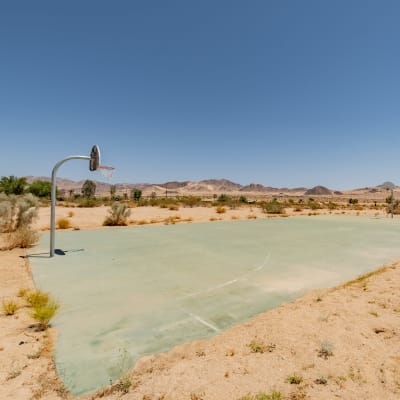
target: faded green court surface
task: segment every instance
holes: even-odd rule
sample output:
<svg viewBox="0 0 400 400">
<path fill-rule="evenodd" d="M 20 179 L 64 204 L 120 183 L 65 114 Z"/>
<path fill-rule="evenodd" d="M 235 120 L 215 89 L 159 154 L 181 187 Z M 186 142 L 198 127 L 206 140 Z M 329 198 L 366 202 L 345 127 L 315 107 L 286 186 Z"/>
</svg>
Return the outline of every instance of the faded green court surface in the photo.
<svg viewBox="0 0 400 400">
<path fill-rule="evenodd" d="M 235 324 L 302 294 L 306 289 L 332 286 L 356 276 L 400 256 L 400 224 L 398 220 L 355 217 L 326 216 L 268 219 L 248 221 L 106 229 L 87 231 L 57 232 L 56 247 L 66 251 L 66 256 L 45 257 L 30 257 L 35 282 L 38 288 L 50 292 L 61 301 L 61 310 L 53 322 L 59 333 L 55 355 L 57 368 L 65 383 L 74 394 L 80 394 L 100 388 L 115 379 L 143 355 L 164 351 L 178 344 L 200 338 L 210 337 Z M 32 253 L 48 251 L 48 235 L 43 235 L 40 244 Z"/>
</svg>

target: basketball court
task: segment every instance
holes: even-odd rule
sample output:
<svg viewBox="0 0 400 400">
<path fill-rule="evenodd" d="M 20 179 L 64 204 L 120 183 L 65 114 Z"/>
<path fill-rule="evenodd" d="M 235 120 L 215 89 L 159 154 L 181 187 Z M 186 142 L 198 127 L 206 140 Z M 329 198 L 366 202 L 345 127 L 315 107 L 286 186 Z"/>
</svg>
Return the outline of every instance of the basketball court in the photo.
<svg viewBox="0 0 400 400">
<path fill-rule="evenodd" d="M 318 216 L 180 225 L 108 228 L 98 230 L 57 232 L 57 244 L 54 257 L 48 257 L 49 234 L 43 234 L 39 245 L 33 249 L 29 258 L 37 288 L 51 292 L 61 303 L 60 311 L 53 322 L 59 334 L 55 354 L 57 368 L 66 385 L 75 395 L 95 390 L 110 383 L 132 366 L 141 356 L 165 351 L 176 345 L 196 339 L 210 337 L 261 312 L 297 297 L 309 289 L 333 286 L 357 276 L 399 256 L 400 240 L 400 225 L 396 219 L 376 219 L 364 217 Z"/>
</svg>

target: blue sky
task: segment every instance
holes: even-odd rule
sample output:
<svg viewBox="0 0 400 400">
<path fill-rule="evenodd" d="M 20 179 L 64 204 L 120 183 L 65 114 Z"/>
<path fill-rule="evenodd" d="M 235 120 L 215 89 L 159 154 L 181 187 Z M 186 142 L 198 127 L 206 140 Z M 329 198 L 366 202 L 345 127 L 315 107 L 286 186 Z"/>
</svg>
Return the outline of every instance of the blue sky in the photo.
<svg viewBox="0 0 400 400">
<path fill-rule="evenodd" d="M 164 1 L 17 1 L 0 3 L 0 175 L 49 175 L 54 164 L 63 157 L 75 154 L 86 155 L 95 142 L 101 146 L 104 163 L 117 168 L 113 182 L 162 182 L 172 180 L 197 180 L 222 177 L 244 184 L 252 182 L 281 187 L 312 186 L 320 184 L 339 189 L 377 185 L 388 179 L 399 184 L 400 112 L 400 2 L 384 0 L 292 1 L 285 0 L 239 1 Z M 100 179 L 101 175 L 88 172 L 86 162 L 71 161 L 60 168 L 59 176 L 72 179 Z"/>
</svg>

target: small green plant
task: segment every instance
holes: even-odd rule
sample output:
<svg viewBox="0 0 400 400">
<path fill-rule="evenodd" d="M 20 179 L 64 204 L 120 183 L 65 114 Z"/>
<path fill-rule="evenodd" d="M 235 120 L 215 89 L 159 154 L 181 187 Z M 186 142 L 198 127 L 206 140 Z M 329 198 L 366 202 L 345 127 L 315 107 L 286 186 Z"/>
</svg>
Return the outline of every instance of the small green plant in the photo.
<svg viewBox="0 0 400 400">
<path fill-rule="evenodd" d="M 9 301 L 3 301 L 2 307 L 4 314 L 8 316 L 12 315 L 16 314 L 15 313 L 18 309 L 19 308 L 17 303 L 11 300 Z"/>
<path fill-rule="evenodd" d="M 255 353 L 259 353 L 272 352 L 276 347 L 276 345 L 274 344 L 265 345 L 265 344 L 259 342 L 253 341 L 248 345 L 252 352 Z"/>
<path fill-rule="evenodd" d="M 333 356 L 333 344 L 327 341 L 323 341 L 325 342 L 322 342 L 319 350 L 318 351 L 318 356 L 322 358 L 327 359 L 331 356 Z"/>
<path fill-rule="evenodd" d="M 273 199 L 272 201 L 266 202 L 261 203 L 261 207 L 263 211 L 264 212 L 270 214 L 281 214 L 285 213 L 285 209 L 283 204 L 278 201 L 277 199 Z"/>
<path fill-rule="evenodd" d="M 104 220 L 103 225 L 106 226 L 126 226 L 127 224 L 127 218 L 131 215 L 131 211 L 126 204 L 116 202 L 111 205 L 109 212 L 110 215 Z"/>
<path fill-rule="evenodd" d="M 288 376 L 286 380 L 288 383 L 297 385 L 301 383 L 303 380 L 303 378 L 295 374 Z"/>
<path fill-rule="evenodd" d="M 282 396 L 281 392 L 273 390 L 270 394 L 263 393 L 259 393 L 255 395 L 251 395 L 249 394 L 240 398 L 239 400 L 283 400 L 283 396 Z"/>
<path fill-rule="evenodd" d="M 59 304 L 53 300 L 52 300 L 47 303 L 43 305 L 37 305 L 33 307 L 32 316 L 38 323 L 39 325 L 39 329 L 43 331 L 47 329 L 49 326 L 50 319 L 51 320 L 59 309 Z"/>
<path fill-rule="evenodd" d="M 64 218 L 59 218 L 57 221 L 57 225 L 59 229 L 67 229 L 71 227 L 70 222 L 68 219 Z"/>
<path fill-rule="evenodd" d="M 130 376 L 127 374 L 126 374 L 122 376 L 117 386 L 119 391 L 125 394 L 129 392 L 129 388 L 131 387 L 132 383 Z"/>
</svg>

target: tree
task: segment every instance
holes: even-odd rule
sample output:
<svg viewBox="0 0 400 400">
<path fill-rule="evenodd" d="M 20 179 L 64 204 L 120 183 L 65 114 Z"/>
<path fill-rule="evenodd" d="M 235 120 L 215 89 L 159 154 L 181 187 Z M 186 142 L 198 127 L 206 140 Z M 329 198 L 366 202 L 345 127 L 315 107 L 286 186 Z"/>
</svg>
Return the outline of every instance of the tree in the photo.
<svg viewBox="0 0 400 400">
<path fill-rule="evenodd" d="M 113 199 L 115 195 L 116 191 L 116 185 L 110 185 L 110 195 L 111 199 Z"/>
<path fill-rule="evenodd" d="M 82 186 L 81 192 L 84 197 L 88 199 L 91 198 L 95 197 L 96 185 L 93 181 L 89 180 L 86 180 Z"/>
<path fill-rule="evenodd" d="M 28 192 L 29 192 L 38 197 L 43 198 L 50 198 L 51 196 L 51 183 L 46 181 L 38 180 L 34 182 L 28 187 Z"/>
<path fill-rule="evenodd" d="M 27 185 L 26 178 L 22 177 L 23 178 L 18 178 L 14 176 L 8 176 L 10 177 L 3 176 L 0 181 L 0 192 L 3 192 L 8 195 L 14 194 L 16 195 L 20 195 L 24 193 L 26 185 Z"/>
<path fill-rule="evenodd" d="M 138 202 L 141 199 L 142 195 L 142 191 L 139 189 L 136 188 L 132 189 L 131 193 L 131 197 L 133 200 Z"/>
</svg>

